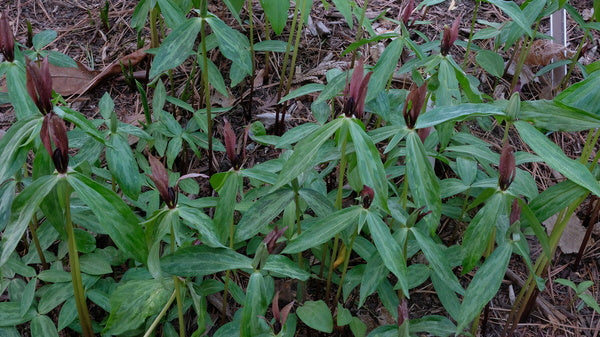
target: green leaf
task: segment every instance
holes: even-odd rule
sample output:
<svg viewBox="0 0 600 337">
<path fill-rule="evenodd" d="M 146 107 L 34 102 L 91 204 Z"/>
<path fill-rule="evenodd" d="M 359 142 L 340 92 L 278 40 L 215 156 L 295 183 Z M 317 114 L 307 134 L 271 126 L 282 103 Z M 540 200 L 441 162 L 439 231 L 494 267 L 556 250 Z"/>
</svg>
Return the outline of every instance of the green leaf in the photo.
<svg viewBox="0 0 600 337">
<path fill-rule="evenodd" d="M 384 90 L 391 76 L 392 76 L 398 65 L 398 61 L 402 52 L 404 46 L 403 39 L 398 38 L 390 42 L 381 55 L 377 63 L 373 68 L 373 74 L 369 82 L 367 96 L 364 102 L 368 102 Z"/>
<path fill-rule="evenodd" d="M 445 253 L 438 244 L 436 244 L 430 236 L 421 229 L 417 227 L 412 227 L 411 230 L 415 238 L 433 270 L 442 279 L 443 279 L 451 290 L 462 295 L 464 291 L 457 278 L 450 268 L 450 264 L 446 257 Z"/>
<path fill-rule="evenodd" d="M 221 248 L 213 248 L 200 245 L 179 249 L 174 253 L 166 256 L 161 259 L 161 264 L 162 270 L 172 275 L 185 276 L 194 276 L 207 275 L 230 269 L 252 269 L 251 259 L 232 250 Z"/>
<path fill-rule="evenodd" d="M 74 295 L 73 286 L 69 283 L 58 283 L 47 286 L 48 288 L 41 297 L 38 304 L 38 314 L 46 314 Z"/>
<path fill-rule="evenodd" d="M 271 221 L 281 213 L 294 199 L 294 191 L 286 188 L 278 190 L 263 197 L 254 203 L 244 214 L 237 226 L 234 241 L 238 242 L 246 240 L 254 236 L 268 227 Z"/>
<path fill-rule="evenodd" d="M 33 48 L 37 51 L 41 50 L 44 47 L 50 44 L 57 36 L 57 32 L 52 30 L 45 30 L 41 32 L 40 32 L 33 36 L 32 40 Z"/>
<path fill-rule="evenodd" d="M 59 337 L 58 332 L 53 322 L 48 316 L 44 315 L 37 315 L 32 319 L 30 324 L 31 334 L 32 337 Z"/>
<path fill-rule="evenodd" d="M 73 297 L 66 300 L 64 304 L 63 304 L 59 313 L 58 322 L 58 329 L 59 331 L 63 329 L 72 323 L 76 319 L 78 315 L 75 302 L 75 298 Z M 89 293 L 86 294 L 89 295 Z"/>
<path fill-rule="evenodd" d="M 45 176 L 36 180 L 24 189 L 15 199 L 13 205 L 13 219 L 6 227 L 2 235 L 2 250 L 0 260 L 0 266 L 4 265 L 20 241 L 26 229 L 37 209 L 39 205 L 55 186 L 60 178 L 57 176 Z"/>
<path fill-rule="evenodd" d="M 230 27 L 218 18 L 214 16 L 209 16 L 204 19 L 210 26 L 217 39 L 221 53 L 227 58 L 233 62 L 232 71 L 234 64 L 238 66 L 243 74 L 251 74 L 252 70 L 251 56 L 249 50 L 249 42 L 247 37 L 238 31 Z"/>
<path fill-rule="evenodd" d="M 552 255 L 549 243 L 549 239 L 545 229 L 530 208 L 530 206 L 521 199 L 517 199 L 520 207 L 521 207 L 521 216 L 527 219 L 527 223 L 535 234 L 543 249 L 544 254 L 550 259 Z M 572 198 L 568 200 L 573 200 Z"/>
<path fill-rule="evenodd" d="M 128 141 L 122 134 L 111 134 L 107 142 L 106 155 L 106 160 L 111 173 L 115 178 L 125 195 L 136 201 L 141 190 L 141 179 L 138 166 Z"/>
<path fill-rule="evenodd" d="M 247 336 L 249 337 L 258 336 L 262 332 L 260 328 L 260 321 L 266 312 L 267 306 L 266 294 L 264 292 L 264 281 L 263 276 L 259 271 L 255 271 L 250 276 L 244 304 L 242 311 L 241 326 L 243 327 L 240 332 L 240 336 L 243 337 Z"/>
<path fill-rule="evenodd" d="M 15 110 L 17 121 L 19 121 L 32 116 L 41 117 L 39 110 L 29 95 L 27 94 L 26 81 L 25 65 L 16 61 L 11 63 L 3 62 L 3 64 L 8 64 L 6 67 L 6 82 L 8 93 L 8 97 Z M 6 134 L 3 138 L 6 138 Z"/>
<path fill-rule="evenodd" d="M 337 310 L 336 319 L 336 325 L 338 326 L 342 326 L 350 324 L 352 317 L 350 310 L 344 308 L 342 304 L 338 302 L 336 312 Z"/>
<path fill-rule="evenodd" d="M 464 273 L 471 271 L 483 255 L 484 251 L 487 246 L 494 228 L 502 215 L 507 216 L 506 211 L 506 197 L 504 193 L 494 193 L 488 200 L 485 206 L 476 214 L 464 233 L 463 242 L 465 256 L 463 260 Z"/>
<path fill-rule="evenodd" d="M 583 294 L 579 294 L 578 297 L 583 300 L 585 304 L 594 310 L 598 313 L 600 313 L 600 307 L 598 303 L 594 297 L 588 293 L 581 293 Z"/>
<path fill-rule="evenodd" d="M 28 283 L 23 290 L 20 301 L 20 314 L 24 316 L 29 310 L 30 309 L 33 302 L 36 288 L 37 280 L 36 278 L 32 278 Z"/>
<path fill-rule="evenodd" d="M 208 71 L 208 78 L 211 85 L 219 92 L 226 97 L 230 96 L 229 95 L 224 80 L 220 71 L 211 59 L 207 59 Z M 204 71 L 204 63 L 201 58 L 198 58 L 198 64 L 201 70 Z"/>
<path fill-rule="evenodd" d="M 54 113 L 64 120 L 72 123 L 99 142 L 103 144 L 105 143 L 104 137 L 102 133 L 98 131 L 96 127 L 87 117 L 80 113 L 67 107 L 55 106 L 53 110 Z"/>
<path fill-rule="evenodd" d="M 160 11 L 166 22 L 169 27 L 174 29 L 184 22 L 186 18 L 184 13 L 173 0 L 157 0 L 157 3 L 160 8 Z"/>
<path fill-rule="evenodd" d="M 587 130 L 600 127 L 600 114 L 594 114 L 577 109 L 563 106 L 554 101 L 539 100 L 535 101 L 525 101 L 521 103 L 521 108 L 518 115 L 519 119 L 532 122 L 536 127 L 552 131 L 562 131 L 573 132 Z"/>
<path fill-rule="evenodd" d="M 282 53 L 286 51 L 287 43 L 283 41 L 277 40 L 267 40 L 256 43 L 254 46 L 254 51 L 263 51 L 282 52 Z"/>
<path fill-rule="evenodd" d="M 414 319 L 410 320 L 410 333 L 418 335 L 419 332 L 426 332 L 433 336 L 447 337 L 448 336 L 453 335 L 456 330 L 456 326 L 447 317 L 436 315 L 429 315 L 418 319 Z"/>
<path fill-rule="evenodd" d="M 29 146 L 32 137 L 37 137 L 36 131 L 41 127 L 42 119 L 40 116 L 30 116 L 19 120 L 11 126 L 0 140 L 0 158 L 3 158 L 0 162 L 0 183 L 4 182 L 16 173 L 24 164 L 31 146 Z"/>
<path fill-rule="evenodd" d="M 369 229 L 377 250 L 385 265 L 398 279 L 401 288 L 408 298 L 408 289 L 406 259 L 403 253 L 402 248 L 398 242 L 392 236 L 388 227 L 378 215 L 372 212 L 368 212 L 366 218 Z"/>
<path fill-rule="evenodd" d="M 147 248 L 144 239 L 143 231 L 136 216 L 128 205 L 116 194 L 102 185 L 79 173 L 71 173 L 66 177 L 69 183 L 77 193 L 78 197 L 88 206 L 96 216 L 101 226 L 121 250 L 135 257 L 138 261 L 145 262 L 148 254 Z"/>
<path fill-rule="evenodd" d="M 178 66 L 184 61 L 193 53 L 193 49 L 197 36 L 200 31 L 202 18 L 193 18 L 187 20 L 175 28 L 164 40 L 158 50 L 152 63 L 150 71 L 150 77 L 153 78 L 165 71 Z"/>
<path fill-rule="evenodd" d="M 297 263 L 282 255 L 269 255 L 263 267 L 263 270 L 282 275 L 288 277 L 305 281 L 310 277 L 310 273 L 299 267 Z"/>
<path fill-rule="evenodd" d="M 1 325 L 6 327 L 11 326 L 15 326 L 29 321 L 36 316 L 36 311 L 32 308 L 29 309 L 25 315 L 21 315 L 20 310 L 20 303 L 14 302 L 0 302 L 0 319 Z"/>
<path fill-rule="evenodd" d="M 301 252 L 310 248 L 315 247 L 327 241 L 340 232 L 356 222 L 359 216 L 363 211 L 363 207 L 354 206 L 337 211 L 328 216 L 319 218 L 313 223 L 311 227 L 303 231 L 300 235 L 289 242 L 283 253 L 289 254 Z"/>
<path fill-rule="evenodd" d="M 485 70 L 492 75 L 498 77 L 502 77 L 504 70 L 504 59 L 497 53 L 493 51 L 487 50 L 480 50 L 476 56 L 476 60 L 479 65 Z"/>
<path fill-rule="evenodd" d="M 530 20 L 527 19 L 527 18 L 516 3 L 512 1 L 496 0 L 486 0 L 486 1 L 495 5 L 503 11 L 520 27 L 531 37 L 533 36 Z"/>
<path fill-rule="evenodd" d="M 438 179 L 428 158 L 424 147 L 419 137 L 416 132 L 410 132 L 406 138 L 406 149 L 407 153 L 406 160 L 406 176 L 414 202 L 417 208 L 425 206 L 425 211 L 432 211 L 432 214 L 425 217 L 430 230 L 434 230 L 441 215 L 441 206 L 440 188 Z"/>
<path fill-rule="evenodd" d="M 164 279 L 134 280 L 120 283 L 111 295 L 110 302 L 111 311 L 103 333 L 106 334 L 118 335 L 137 328 L 144 323 L 147 317 L 158 314 L 169 298 L 174 288 L 172 277 Z"/>
<path fill-rule="evenodd" d="M 322 126 L 295 146 L 293 154 L 291 156 L 285 163 L 278 178 L 277 184 L 273 188 L 278 189 L 296 178 L 302 173 L 312 167 L 322 145 L 328 139 L 343 125 L 345 119 L 341 118 L 332 121 Z"/>
<path fill-rule="evenodd" d="M 307 301 L 300 307 L 296 311 L 299 318 L 308 326 L 316 330 L 328 333 L 331 333 L 333 330 L 333 318 L 329 309 L 326 303 L 321 300 L 317 301 Z"/>
<path fill-rule="evenodd" d="M 106 258 L 100 254 L 96 253 L 87 254 L 80 257 L 80 267 L 82 272 L 91 275 L 99 275 L 108 274 L 112 273 L 112 269 L 108 260 L 104 259 Z"/>
<path fill-rule="evenodd" d="M 461 306 L 461 314 L 457 320 L 458 326 L 456 330 L 456 335 L 460 334 L 467 325 L 480 313 L 483 308 L 496 294 L 504 277 L 512 251 L 510 245 L 506 244 L 496 248 L 479 269 L 473 278 L 466 291 L 463 302 Z"/>
<path fill-rule="evenodd" d="M 349 0 L 332 0 L 332 1 L 335 5 L 336 10 L 337 10 L 341 13 L 349 27 L 352 31 L 353 27 L 352 6 Z M 342 56 L 344 55 L 343 53 Z"/>
<path fill-rule="evenodd" d="M 316 83 L 311 83 L 303 86 L 291 92 L 282 98 L 281 99 L 278 103 L 280 104 L 288 100 L 309 94 L 315 92 L 321 91 L 326 87 L 322 84 Z"/>
<path fill-rule="evenodd" d="M 442 107 L 438 107 L 430 110 L 419 116 L 416 123 L 415 128 L 418 129 L 434 126 L 450 120 L 456 121 L 460 121 L 475 117 L 495 115 L 501 116 L 505 115 L 503 106 L 490 104 L 466 103 L 458 105 Z"/>
<path fill-rule="evenodd" d="M 385 170 L 381 159 L 380 154 L 372 140 L 357 123 L 349 120 L 349 124 L 350 134 L 356 151 L 358 172 L 363 184 L 372 188 L 375 192 L 375 198 L 379 203 L 382 208 L 387 209 L 387 182 Z"/>
<path fill-rule="evenodd" d="M 48 54 L 48 61 L 52 64 L 59 67 L 70 68 L 74 68 L 78 66 L 77 64 L 72 58 L 65 54 L 59 52 L 53 51 L 49 51 Z"/>
<path fill-rule="evenodd" d="M 555 99 L 557 103 L 599 116 L 600 114 L 600 95 L 598 95 L 598 87 L 600 87 L 600 72 L 594 72 L 586 79 L 580 82 L 574 84 L 559 94 Z"/>
<path fill-rule="evenodd" d="M 528 123 L 521 121 L 515 121 L 515 125 L 522 140 L 552 168 L 556 170 L 572 181 L 586 188 L 598 196 L 600 196 L 600 185 L 592 174 L 585 165 L 566 156 L 562 150 L 533 126 Z"/>
<path fill-rule="evenodd" d="M 225 248 L 221 243 L 218 238 L 216 234 L 215 226 L 211 218 L 207 215 L 203 213 L 201 209 L 179 205 L 178 208 L 179 215 L 185 220 L 189 222 L 193 227 L 197 229 L 201 236 L 200 239 L 205 244 L 211 247 L 221 248 Z"/>
<path fill-rule="evenodd" d="M 274 32 L 278 35 L 280 35 L 285 27 L 288 18 L 288 14 L 290 6 L 290 0 L 261 0 L 260 3 L 264 11 L 267 18 L 271 24 Z"/>
</svg>

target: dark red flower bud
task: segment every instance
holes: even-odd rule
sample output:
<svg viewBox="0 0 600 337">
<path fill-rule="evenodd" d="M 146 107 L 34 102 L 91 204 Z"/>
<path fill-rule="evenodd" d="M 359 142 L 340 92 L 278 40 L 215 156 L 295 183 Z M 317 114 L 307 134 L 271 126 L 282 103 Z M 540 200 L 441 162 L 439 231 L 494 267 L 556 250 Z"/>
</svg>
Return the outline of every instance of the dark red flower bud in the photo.
<svg viewBox="0 0 600 337">
<path fill-rule="evenodd" d="M 515 198 L 512 203 L 511 207 L 511 211 L 509 219 L 511 225 L 520 220 L 521 212 L 521 207 L 519 203 L 518 204 L 518 199 Z"/>
<path fill-rule="evenodd" d="M 63 174 L 67 172 L 69 159 L 68 154 L 68 143 L 67 130 L 64 121 L 59 117 L 53 113 L 50 113 L 46 115 L 45 114 L 40 132 L 40 137 L 45 148 L 51 157 L 56 168 L 59 173 Z M 57 149 L 52 150 L 52 142 Z"/>
<path fill-rule="evenodd" d="M 284 325 L 290 312 L 292 308 L 296 301 L 293 301 L 284 306 L 284 308 L 280 310 L 279 305 L 279 295 L 280 291 L 278 290 L 275 295 L 272 302 L 272 312 L 276 322 L 278 325 L 277 329 L 275 329 L 278 333 Z"/>
<path fill-rule="evenodd" d="M 7 61 L 11 62 L 14 61 L 14 36 L 7 17 L 4 14 L 0 13 L 0 53 L 2 53 Z"/>
<path fill-rule="evenodd" d="M 402 21 L 407 28 L 412 13 L 415 7 L 415 5 L 414 0 L 409 0 L 407 5 L 404 9 L 401 16 Z"/>
<path fill-rule="evenodd" d="M 234 170 L 238 170 L 240 166 L 239 159 L 236 152 L 237 143 L 236 145 L 236 136 L 229 121 L 224 117 L 224 128 L 223 133 L 226 151 L 226 153 L 231 163 Z"/>
<path fill-rule="evenodd" d="M 288 227 L 287 226 L 279 230 L 277 226 L 275 226 L 275 227 L 272 231 L 268 233 L 263 241 L 266 245 L 269 253 L 270 254 L 276 253 L 277 244 L 277 240 L 283 236 Z"/>
<path fill-rule="evenodd" d="M 354 116 L 360 119 L 364 113 L 364 108 L 368 85 L 372 72 L 367 73 L 364 77 L 364 66 L 361 60 L 359 60 L 357 65 L 353 72 L 351 79 L 345 90 L 346 100 L 343 109 L 343 113 L 348 117 Z"/>
<path fill-rule="evenodd" d="M 151 167 L 152 175 L 147 176 L 154 182 L 155 186 L 159 193 L 161 198 L 171 210 L 177 205 L 177 191 L 173 188 L 169 186 L 169 180 L 168 173 L 166 169 L 162 163 L 158 159 L 151 155 L 149 155 L 149 162 Z"/>
<path fill-rule="evenodd" d="M 37 62 L 32 61 L 27 58 L 26 63 L 27 89 L 29 94 L 40 111 L 44 114 L 46 114 L 52 111 L 52 105 L 51 101 L 52 95 L 52 79 L 50 75 L 48 59 L 44 58 L 41 62 L 37 61 Z"/>
<path fill-rule="evenodd" d="M 416 88 L 414 86 L 407 96 L 405 104 L 403 110 L 403 114 L 406 124 L 408 128 L 413 129 L 415 125 L 417 119 L 423 108 L 425 101 L 427 93 L 427 84 L 425 81 L 420 87 Z"/>
<path fill-rule="evenodd" d="M 360 194 L 361 198 L 363 207 L 368 209 L 370 206 L 374 198 L 374 190 L 368 186 L 364 185 L 363 184 L 363 188 Z"/>
<path fill-rule="evenodd" d="M 398 316 L 398 327 L 401 327 L 404 322 L 409 319 L 408 311 L 408 307 L 406 299 L 403 299 L 401 303 L 399 304 L 397 308 Z"/>
<path fill-rule="evenodd" d="M 512 182 L 513 182 L 516 175 L 516 166 L 515 159 L 512 146 L 505 140 L 502 150 L 500 158 L 499 169 L 499 182 L 498 182 L 500 189 L 504 191 L 508 189 Z"/>
<path fill-rule="evenodd" d="M 426 127 L 428 128 L 423 128 L 418 130 L 417 133 L 422 142 L 424 143 L 426 139 L 429 135 L 431 132 L 433 128 L 431 127 Z"/>
<path fill-rule="evenodd" d="M 441 48 L 440 51 L 443 56 L 445 56 L 449 53 L 450 49 L 458 37 L 458 31 L 460 23 L 462 17 L 460 16 L 455 19 L 451 27 L 445 26 L 441 44 Z"/>
</svg>

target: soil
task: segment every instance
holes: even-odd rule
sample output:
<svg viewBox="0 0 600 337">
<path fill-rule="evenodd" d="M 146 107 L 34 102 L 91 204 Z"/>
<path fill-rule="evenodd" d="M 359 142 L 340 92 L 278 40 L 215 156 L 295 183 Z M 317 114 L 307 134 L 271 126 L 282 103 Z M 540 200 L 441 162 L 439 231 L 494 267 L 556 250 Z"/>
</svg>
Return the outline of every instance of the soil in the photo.
<svg viewBox="0 0 600 337">
<path fill-rule="evenodd" d="M 27 40 L 27 23 L 31 24 L 34 34 L 47 29 L 58 31 L 58 38 L 48 47 L 66 54 L 92 69 L 100 69 L 139 48 L 138 37 L 130 22 L 136 1 L 107 0 L 109 28 L 102 23 L 100 13 L 106 2 L 91 0 L 7 0 L 0 3 L 0 11 L 8 16 L 18 41 L 25 45 Z M 304 84 L 324 81 L 323 71 L 336 66 L 346 69 L 350 67 L 351 56 L 340 54 L 355 38 L 355 30 L 350 29 L 338 11 L 320 1 L 314 1 L 310 28 L 322 25 L 330 32 L 303 30 L 296 72 L 292 90 Z M 549 281 L 546 288 L 539 296 L 546 309 L 542 311 L 538 305 L 527 320 L 518 326 L 514 336 L 597 336 L 600 331 L 600 316 L 582 303 L 569 288 Z M 282 57 L 272 54 L 267 61 L 263 53 L 258 53 L 255 86 L 252 92 L 248 81 L 232 89 L 229 98 L 213 93 L 214 106 L 234 106 L 229 112 L 216 118 L 216 125 L 221 125 L 224 116 L 232 123 L 237 134 L 241 135 L 246 126 L 262 114 L 275 112 Z M 67 102 L 75 109 L 91 117 L 98 115 L 98 101 L 106 91 L 114 99 L 118 117 L 127 122 L 143 121 L 143 106 L 137 91 L 125 83 L 123 76 L 116 75 L 103 81 L 83 95 L 67 97 Z M 474 1 L 452 1 L 445 2 L 415 16 L 426 23 L 419 28 L 427 39 L 437 39 L 445 25 L 450 25 L 456 17 L 462 17 L 459 40 L 467 40 Z M 497 295 L 490 304 L 485 336 L 500 336 L 511 305 L 511 293 L 520 291 L 518 278 L 525 279 L 528 271 L 522 260 L 515 255 L 511 261 L 508 273 Z M 600 237 L 594 232 L 595 243 L 588 247 L 578 269 L 573 269 L 574 255 L 558 251 L 546 276 L 550 279 L 568 278 L 576 282 L 599 279 Z M 433 314 L 446 315 L 431 284 L 427 283 L 413 290 L 409 303 L 409 314 L 412 319 Z M 179 97 L 187 88 L 188 101 L 196 108 L 203 107 L 198 76 L 186 88 L 186 80 L 192 68 L 189 61 L 174 70 L 172 84 L 167 90 Z M 394 324 L 392 317 L 383 307 L 376 296 L 371 296 L 361 309 L 349 302 L 348 307 L 368 325 L 369 330 L 383 324 Z M 286 128 L 296 125 L 314 120 L 309 110 L 313 94 L 292 101 L 287 108 Z M 487 77 L 470 58 L 467 71 L 479 77 L 487 94 L 496 98 L 507 98 L 510 78 L 500 79 L 497 91 L 491 92 L 494 80 Z M 386 10 L 386 17 L 397 19 L 407 1 L 371 0 L 366 17 L 372 19 Z M 583 145 L 585 133 L 557 133 L 550 137 L 568 153 L 576 157 Z M 245 167 L 276 157 L 279 151 L 248 140 Z M 541 191 L 561 179 L 545 165 L 533 163 L 525 168 L 535 177 Z M 543 81 L 524 84 L 522 90 L 523 99 L 552 98 L 553 93 Z M 177 164 L 189 172 L 208 173 L 208 161 L 192 157 Z M 487 3 L 482 3 L 478 18 L 499 23 L 505 19 L 502 13 Z M 221 2 L 213 2 L 209 10 L 237 29 L 242 29 Z M 470 125 L 473 134 L 500 145 L 499 128 L 484 129 L 476 125 Z M 266 38 L 262 8 L 256 1 L 253 6 L 258 40 Z M 596 31 L 581 62 L 598 60 L 598 35 Z M 14 120 L 11 107 L 0 105 L 0 128 L 5 131 Z M 574 51 L 582 36 L 580 29 L 569 19 L 569 48 Z M 322 298 L 323 283 L 314 279 L 308 286 L 308 298 Z M 578 0 L 569 2 L 581 13 L 592 8 L 592 0 Z M 376 47 L 362 52 L 367 64 L 375 64 L 379 52 Z M 392 30 L 396 27 L 391 21 L 377 20 L 373 27 L 378 31 Z M 463 60 L 465 48 L 454 46 L 450 51 L 459 65 Z M 216 154 L 214 167 L 229 168 L 224 154 Z M 299 323 L 298 336 L 316 336 L 315 331 Z M 211 53 L 212 60 L 222 69 L 229 69 L 229 62 Z M 452 237 L 453 225 L 448 225 L 438 234 L 443 238 Z M 147 70 L 150 62 L 148 58 L 135 66 L 134 72 Z M 170 105 L 171 110 L 184 122 L 189 116 Z M 591 207 L 587 201 L 578 212 L 583 219 Z M 598 301 L 600 294 L 597 283 L 588 290 Z M 148 44 L 149 32 L 147 28 L 141 33 L 142 45 Z M 577 68 L 570 81 L 574 83 L 582 78 Z M 532 241 L 532 255 L 539 255 L 540 247 Z M 490 48 L 488 40 L 477 41 L 482 48 Z M 543 20 L 540 32 L 546 32 L 549 20 Z M 222 127 L 217 126 L 215 136 L 222 140 Z M 68 329 L 60 332 L 61 336 L 76 336 Z M 461 279 L 466 285 L 473 275 L 466 274 Z M 211 307 L 214 319 L 219 318 L 218 309 Z M 522 150 L 528 150 L 515 139 L 515 146 Z M 201 194 L 211 193 L 209 187 L 204 185 Z M 289 32 L 285 31 L 279 39 L 286 41 Z M 339 336 L 350 335 L 348 331 L 336 331 Z M 504 54 L 506 61 L 514 51 L 510 50 Z M 247 20 L 247 11 L 242 10 L 242 18 Z M 393 86 L 403 86 L 402 82 L 394 82 Z M 270 72 L 265 71 L 265 64 L 269 64 Z M 476 29 L 485 28 L 478 23 Z M 534 74 L 540 67 L 531 69 Z M 242 28 L 248 32 L 248 25 Z"/>
</svg>

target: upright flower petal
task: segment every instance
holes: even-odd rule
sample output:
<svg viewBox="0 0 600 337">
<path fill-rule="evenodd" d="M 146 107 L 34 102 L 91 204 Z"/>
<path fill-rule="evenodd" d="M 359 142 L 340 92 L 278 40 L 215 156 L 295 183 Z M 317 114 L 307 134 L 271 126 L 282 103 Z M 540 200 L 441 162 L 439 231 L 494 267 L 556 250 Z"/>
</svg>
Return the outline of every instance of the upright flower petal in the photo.
<svg viewBox="0 0 600 337">
<path fill-rule="evenodd" d="M 159 193 L 161 198 L 167 205 L 171 209 L 175 207 L 177 203 L 177 194 L 173 188 L 169 187 L 169 180 L 167 171 L 162 163 L 158 159 L 151 155 L 149 155 L 149 162 L 151 167 L 152 175 L 148 175 L 149 177 L 154 183 Z"/>
<path fill-rule="evenodd" d="M 58 172 L 63 174 L 67 172 L 69 159 L 68 154 L 68 141 L 66 125 L 62 119 L 53 113 L 46 114 L 43 120 L 42 127 L 40 131 L 40 137 L 45 148 L 51 157 Z M 54 142 L 55 150 L 52 150 L 52 144 Z"/>
<path fill-rule="evenodd" d="M 458 36 L 458 31 L 460 23 L 462 16 L 458 16 L 453 23 L 451 27 L 445 26 L 440 50 L 441 54 L 445 56 L 449 53 L 450 49 L 456 40 Z"/>
<path fill-rule="evenodd" d="M 238 170 L 240 165 L 238 155 L 237 157 L 236 149 L 237 145 L 236 144 L 236 136 L 233 130 L 231 125 L 227 119 L 224 119 L 224 128 L 223 133 L 226 151 L 226 153 L 234 169 Z"/>
<path fill-rule="evenodd" d="M 362 118 L 364 111 L 364 107 L 368 85 L 372 72 L 370 72 L 364 77 L 364 65 L 360 59 L 354 70 L 350 82 L 345 91 L 346 98 L 343 109 L 343 113 L 348 117 L 354 116 L 358 118 Z"/>
<path fill-rule="evenodd" d="M 4 13 L 0 13 L 0 53 L 2 53 L 7 61 L 12 62 L 14 59 L 14 38 L 12 30 L 9 24 L 8 19 Z"/>
<path fill-rule="evenodd" d="M 413 129 L 415 125 L 417 119 L 424 105 L 427 92 L 427 84 L 425 81 L 420 87 L 412 89 L 407 96 L 405 104 L 403 110 L 403 114 L 406 124 L 408 128 Z"/>
<path fill-rule="evenodd" d="M 38 108 L 42 113 L 46 114 L 52 111 L 52 105 L 51 101 L 52 95 L 52 81 L 49 70 L 49 64 L 47 58 L 45 58 L 40 62 L 36 62 L 26 59 L 27 90 L 29 94 Z"/>
<path fill-rule="evenodd" d="M 407 5 L 404 9 L 401 16 L 402 21 L 406 27 L 407 27 L 412 13 L 415 7 L 415 5 L 414 0 L 409 0 Z"/>
<path fill-rule="evenodd" d="M 512 182 L 513 182 L 516 175 L 516 166 L 515 159 L 512 146 L 505 141 L 502 150 L 500 158 L 499 169 L 499 182 L 498 182 L 500 189 L 504 191 L 508 189 Z"/>
</svg>

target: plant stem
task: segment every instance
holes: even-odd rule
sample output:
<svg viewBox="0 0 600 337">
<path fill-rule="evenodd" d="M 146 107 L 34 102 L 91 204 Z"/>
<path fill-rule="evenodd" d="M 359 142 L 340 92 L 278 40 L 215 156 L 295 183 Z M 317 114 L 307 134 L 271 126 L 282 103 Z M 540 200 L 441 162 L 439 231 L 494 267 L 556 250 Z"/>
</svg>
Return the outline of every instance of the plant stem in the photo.
<svg viewBox="0 0 600 337">
<path fill-rule="evenodd" d="M 531 37 L 526 40 L 524 49 L 522 49 L 519 55 L 519 59 L 516 67 L 514 73 L 510 88 L 509 93 L 513 92 L 519 80 L 520 74 L 522 70 L 525 60 L 533 43 L 534 39 L 535 38 Z M 539 26 L 541 20 L 538 20 L 533 31 L 535 32 L 538 31 Z"/>
<path fill-rule="evenodd" d="M 589 33 L 589 28 L 586 28 L 584 32 L 583 36 L 579 44 L 575 54 L 572 59 L 572 61 L 569 65 L 567 73 L 563 79 L 562 80 L 558 87 L 561 91 L 565 89 L 567 85 L 573 70 L 581 54 L 581 51 L 587 39 L 587 37 Z"/>
<path fill-rule="evenodd" d="M 464 57 L 462 65 L 462 68 L 465 69 L 467 65 L 468 59 L 469 61 L 469 56 L 472 43 L 472 39 L 474 34 L 474 29 L 477 16 L 481 0 L 476 0 L 475 2 L 475 6 L 472 17 L 471 22 L 469 37 Z"/>
<path fill-rule="evenodd" d="M 253 15 L 252 0 L 247 1 L 247 6 L 249 18 L 249 38 L 251 58 L 251 67 L 250 88 L 250 92 L 248 100 L 247 112 L 244 117 L 247 122 L 251 121 L 253 101 L 254 89 L 254 84 L 256 65 L 254 47 L 254 32 Z"/>
<path fill-rule="evenodd" d="M 359 41 L 362 37 L 363 31 L 363 23 L 365 18 L 367 6 L 368 6 L 368 0 L 364 0 L 363 6 L 358 23 L 357 33 L 356 34 L 355 41 Z M 355 58 L 356 60 L 356 55 L 358 51 L 356 48 L 353 52 L 352 60 L 350 66 L 351 69 L 354 68 Z"/>
<path fill-rule="evenodd" d="M 73 224 L 71 219 L 70 204 L 70 197 L 71 189 L 66 180 L 61 180 L 62 186 L 61 191 L 64 199 L 65 225 L 68 241 L 69 266 L 70 266 L 72 280 L 75 300 L 82 332 L 85 337 L 93 337 L 94 333 L 92 327 L 91 320 L 87 306 L 85 294 L 82 282 L 79 259 L 75 237 Z"/>
<path fill-rule="evenodd" d="M 299 189 L 298 183 L 298 179 L 296 178 L 292 181 L 292 185 L 295 193 L 294 198 L 295 208 L 296 222 L 295 227 L 296 225 L 296 232 L 298 236 L 302 233 L 301 226 L 301 215 L 299 195 L 298 189 Z M 301 303 L 303 302 L 303 296 L 305 285 L 305 281 L 298 281 L 297 288 L 296 297 L 298 302 Z M 297 259 L 299 268 L 303 269 L 304 261 L 301 251 L 297 255 Z"/>
<path fill-rule="evenodd" d="M 295 29 L 297 22 L 297 18 L 299 9 L 297 3 L 294 9 L 292 19 L 292 24 L 290 28 L 289 35 L 287 43 L 281 70 L 280 80 L 277 92 L 277 102 L 279 102 L 282 96 L 283 86 L 285 82 L 285 73 L 288 64 L 290 51 L 294 35 Z M 276 110 L 275 123 L 275 130 L 278 134 L 279 120 L 279 116 L 283 106 L 281 106 Z"/>
<path fill-rule="evenodd" d="M 32 217 L 32 221 L 28 224 L 36 250 L 42 264 L 42 268 L 45 270 L 49 268 L 49 265 L 46 260 L 37 235 L 37 217 L 34 212 Z"/>
<path fill-rule="evenodd" d="M 180 282 L 181 282 L 177 276 L 173 276 L 175 291 L 177 302 L 178 315 L 179 331 L 179 337 L 185 337 L 185 324 L 183 314 L 183 300 L 181 295 L 181 291 Z M 175 238 L 175 233 L 173 223 L 171 223 L 170 234 L 171 253 L 174 253 L 176 245 Z"/>
<path fill-rule="evenodd" d="M 155 48 L 159 47 L 160 43 L 158 35 L 157 20 L 158 20 L 159 10 L 156 6 L 155 8 L 154 7 L 150 12 L 150 28 L 151 40 L 150 44 L 151 48 Z"/>
<path fill-rule="evenodd" d="M 165 315 L 172 304 L 176 297 L 176 290 L 174 290 L 173 293 L 161 311 L 152 323 L 151 325 L 148 329 L 143 336 L 144 337 L 149 337 L 158 325 L 160 321 Z"/>
<path fill-rule="evenodd" d="M 207 0 L 200 0 L 200 8 L 202 20 L 200 32 L 201 38 L 201 46 L 203 67 L 204 71 L 202 71 L 202 79 L 203 83 L 206 112 L 207 117 L 208 159 L 208 175 L 210 176 L 214 173 L 213 160 L 213 126 L 211 114 L 211 108 L 210 85 L 208 75 L 208 60 L 206 42 L 206 27 L 207 7 Z"/>
<path fill-rule="evenodd" d="M 349 260 L 356 237 L 358 233 L 358 227 L 357 227 L 354 232 L 351 238 L 351 241 L 348 247 L 346 248 L 343 266 L 342 273 L 338 286 L 334 303 L 338 303 L 343 285 L 344 281 L 347 271 L 349 263 Z"/>
</svg>

